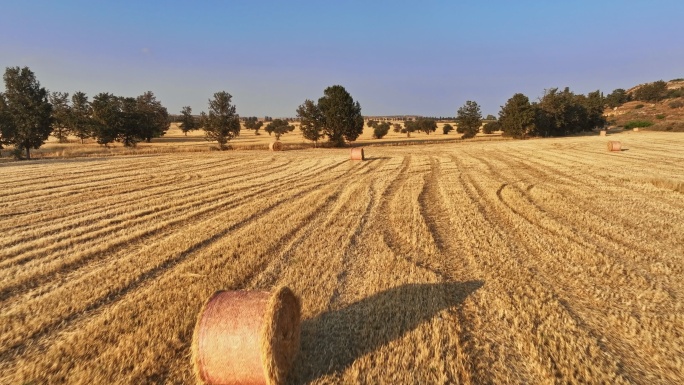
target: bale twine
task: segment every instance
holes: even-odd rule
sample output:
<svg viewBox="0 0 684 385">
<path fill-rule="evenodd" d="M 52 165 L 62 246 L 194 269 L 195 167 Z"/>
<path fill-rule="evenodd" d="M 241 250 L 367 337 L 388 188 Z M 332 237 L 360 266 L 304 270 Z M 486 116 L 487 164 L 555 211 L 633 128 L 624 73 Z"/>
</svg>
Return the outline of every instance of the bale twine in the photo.
<svg viewBox="0 0 684 385">
<path fill-rule="evenodd" d="M 601 130 L 600 132 L 600 136 L 603 137 L 607 136 L 606 135 L 606 131 L 605 130 Z"/>
<path fill-rule="evenodd" d="M 351 151 L 350 156 L 351 160 L 365 160 L 364 152 L 363 148 L 352 148 Z"/>
<path fill-rule="evenodd" d="M 274 141 L 276 142 L 271 142 L 269 145 L 269 150 L 272 151 L 282 151 L 283 147 L 282 142 L 278 141 Z"/>
<path fill-rule="evenodd" d="M 608 144 L 608 151 L 621 151 L 621 142 L 617 141 L 609 141 Z"/>
<path fill-rule="evenodd" d="M 195 328 L 192 345 L 192 359 L 197 378 L 204 384 L 229 385 L 235 384 L 262 385 L 271 385 L 284 384 L 299 348 L 301 308 L 299 300 L 289 288 L 283 287 L 273 291 L 218 291 L 208 301 L 200 313 Z"/>
</svg>

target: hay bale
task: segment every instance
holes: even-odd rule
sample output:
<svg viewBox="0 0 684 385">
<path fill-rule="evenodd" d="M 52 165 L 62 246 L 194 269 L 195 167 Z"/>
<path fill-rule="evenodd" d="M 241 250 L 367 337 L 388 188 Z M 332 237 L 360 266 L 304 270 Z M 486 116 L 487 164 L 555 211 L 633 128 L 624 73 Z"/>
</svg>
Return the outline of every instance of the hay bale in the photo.
<svg viewBox="0 0 684 385">
<path fill-rule="evenodd" d="M 600 132 L 600 136 L 603 137 L 607 136 L 606 135 L 606 131 L 605 130 L 601 130 Z"/>
<path fill-rule="evenodd" d="M 363 148 L 352 148 L 351 151 L 350 156 L 351 160 L 365 160 L 364 152 Z"/>
<path fill-rule="evenodd" d="M 621 151 L 621 142 L 617 141 L 609 141 L 608 144 L 608 151 Z"/>
<path fill-rule="evenodd" d="M 269 150 L 272 151 L 282 151 L 283 147 L 283 146 L 282 142 L 278 141 L 274 141 L 276 142 L 271 142 L 269 145 Z"/>
<path fill-rule="evenodd" d="M 633 132 L 639 132 L 639 128 L 638 127 L 634 127 L 636 128 L 633 128 Z"/>
<path fill-rule="evenodd" d="M 283 384 L 299 349 L 301 309 L 299 300 L 289 288 L 283 287 L 273 291 L 217 291 L 207 302 L 200 313 L 195 328 L 192 344 L 192 360 L 198 380 L 205 384 L 259 384 L 268 385 Z"/>
</svg>

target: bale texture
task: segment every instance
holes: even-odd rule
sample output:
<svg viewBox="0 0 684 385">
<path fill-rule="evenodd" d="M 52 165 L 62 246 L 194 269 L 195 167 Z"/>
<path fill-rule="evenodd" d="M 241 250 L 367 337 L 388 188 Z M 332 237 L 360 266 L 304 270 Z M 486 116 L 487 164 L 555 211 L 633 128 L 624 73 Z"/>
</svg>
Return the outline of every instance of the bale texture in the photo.
<svg viewBox="0 0 684 385">
<path fill-rule="evenodd" d="M 601 130 L 600 132 L 600 136 L 604 137 L 605 135 L 606 137 L 606 132 L 605 130 Z"/>
<path fill-rule="evenodd" d="M 621 151 L 621 142 L 617 141 L 609 141 L 608 144 L 608 151 Z"/>
<path fill-rule="evenodd" d="M 363 148 L 352 148 L 351 150 L 351 154 L 350 156 L 351 160 L 363 160 L 365 159 L 364 155 L 364 151 Z"/>
<path fill-rule="evenodd" d="M 269 150 L 272 151 L 282 151 L 283 147 L 283 146 L 282 142 L 278 141 L 274 141 L 276 142 L 271 142 L 269 145 Z"/>
<path fill-rule="evenodd" d="M 195 329 L 192 346 L 192 357 L 196 375 L 202 383 L 216 385 L 269 385 L 284 384 L 299 348 L 301 311 L 299 300 L 289 288 L 282 287 L 274 291 L 218 291 L 208 301 L 200 313 Z"/>
</svg>

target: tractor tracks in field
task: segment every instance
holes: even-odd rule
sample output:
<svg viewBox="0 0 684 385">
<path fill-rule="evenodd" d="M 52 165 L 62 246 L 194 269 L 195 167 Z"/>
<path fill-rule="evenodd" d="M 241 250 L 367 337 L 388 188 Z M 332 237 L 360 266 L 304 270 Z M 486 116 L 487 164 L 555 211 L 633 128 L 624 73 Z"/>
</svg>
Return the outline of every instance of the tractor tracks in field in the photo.
<svg viewBox="0 0 684 385">
<path fill-rule="evenodd" d="M 105 296 L 89 304 L 86 308 L 73 313 L 63 318 L 56 320 L 49 324 L 43 325 L 29 336 L 18 343 L 14 343 L 7 349 L 0 351 L 0 359 L 4 360 L 14 355 L 23 354 L 26 349 L 51 335 L 68 328 L 73 328 L 75 322 L 82 322 L 88 315 L 101 312 L 103 307 L 111 306 L 133 291 L 140 289 L 147 283 L 175 268 L 202 249 L 206 249 L 210 245 L 229 234 L 249 224 L 254 222 L 285 202 L 300 199 L 326 185 L 327 181 L 318 181 L 292 194 L 271 203 L 267 206 L 230 226 L 198 242 L 194 242 L 187 248 L 175 254 L 173 258 L 164 260 L 161 264 L 139 275 L 123 287 L 115 288 Z M 262 268 L 268 264 L 269 259 L 262 256 L 263 261 L 255 266 L 252 272 L 239 281 L 239 285 L 245 284 L 253 278 Z M 293 229 L 275 243 L 273 247 L 269 249 L 269 253 L 274 252 L 285 242 L 297 233 L 299 229 Z M 314 218 L 324 203 L 328 203 L 337 195 L 333 192 L 323 202 L 308 218 Z M 343 178 L 339 178 L 334 182 L 340 185 L 352 177 L 348 174 Z"/>
<path fill-rule="evenodd" d="M 231 196 L 215 201 L 209 205 L 204 204 L 197 209 L 182 217 L 170 220 L 147 229 L 143 229 L 133 234 L 127 231 L 119 237 L 92 251 L 83 253 L 75 256 L 69 261 L 64 261 L 65 257 L 60 259 L 54 267 L 41 267 L 41 274 L 29 274 L 23 279 L 15 279 L 14 282 L 6 280 L 0 289 L 0 302 L 6 301 L 9 297 L 48 283 L 55 276 L 60 276 L 76 270 L 96 260 L 102 260 L 126 250 L 135 251 L 140 243 L 146 243 L 157 237 L 172 234 L 176 225 L 182 224 L 187 227 L 192 223 L 200 222 L 205 218 L 218 215 L 222 212 L 235 208 L 252 200 L 258 199 L 264 192 L 286 186 L 301 176 L 299 172 L 295 174 L 276 183 L 265 181 L 255 186 L 248 186 L 244 190 L 253 190 L 249 193 L 237 196 L 232 192 Z M 61 249 L 70 245 L 74 240 L 66 240 L 64 245 L 57 244 L 49 247 L 44 256 L 53 255 Z M 136 218 L 135 223 L 145 224 L 147 218 Z M 322 170 L 332 169 L 342 164 L 342 162 L 328 166 Z M 118 226 L 126 230 L 131 223 L 123 223 Z M 189 208 L 197 206 L 196 200 L 187 204 Z M 98 239 L 97 234 L 86 236 L 90 239 Z M 178 207 L 173 207 L 164 211 L 174 212 Z M 131 245 L 131 235 L 135 236 L 135 243 Z M 6 266 L 3 273 L 8 274 Z M 313 173 L 318 170 L 306 170 Z M 219 190 L 214 194 L 222 194 Z M 104 228 L 105 233 L 111 232 Z M 154 210 L 151 215 L 155 215 Z"/>
</svg>

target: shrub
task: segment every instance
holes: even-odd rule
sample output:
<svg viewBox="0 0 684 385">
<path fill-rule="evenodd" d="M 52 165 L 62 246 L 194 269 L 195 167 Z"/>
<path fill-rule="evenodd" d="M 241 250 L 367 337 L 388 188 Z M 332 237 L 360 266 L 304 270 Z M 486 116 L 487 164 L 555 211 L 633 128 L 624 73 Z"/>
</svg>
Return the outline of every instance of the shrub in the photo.
<svg viewBox="0 0 684 385">
<path fill-rule="evenodd" d="M 669 107 L 675 109 L 675 108 L 679 108 L 684 107 L 684 102 L 680 100 L 676 100 L 669 103 Z"/>
<path fill-rule="evenodd" d="M 380 139 L 384 137 L 388 133 L 390 128 L 390 124 L 387 122 L 384 122 L 380 123 L 376 123 L 373 128 L 374 129 L 373 138 L 378 139 Z"/>
<path fill-rule="evenodd" d="M 629 129 L 647 127 L 651 126 L 654 124 L 652 122 L 643 120 L 635 120 L 628 122 L 624 127 L 625 129 Z"/>
<path fill-rule="evenodd" d="M 495 121 L 493 122 L 489 122 L 484 125 L 482 129 L 483 133 L 488 134 L 492 134 L 493 132 L 501 130 L 500 123 Z"/>
<path fill-rule="evenodd" d="M 644 107 L 644 104 L 638 104 L 633 108 L 636 109 L 640 109 Z"/>
<path fill-rule="evenodd" d="M 664 114 L 657 114 L 655 117 L 660 120 L 664 119 L 667 116 Z"/>
<path fill-rule="evenodd" d="M 455 128 L 449 124 L 445 124 L 443 127 L 443 134 L 445 134 L 445 135 L 452 131 Z"/>
</svg>

